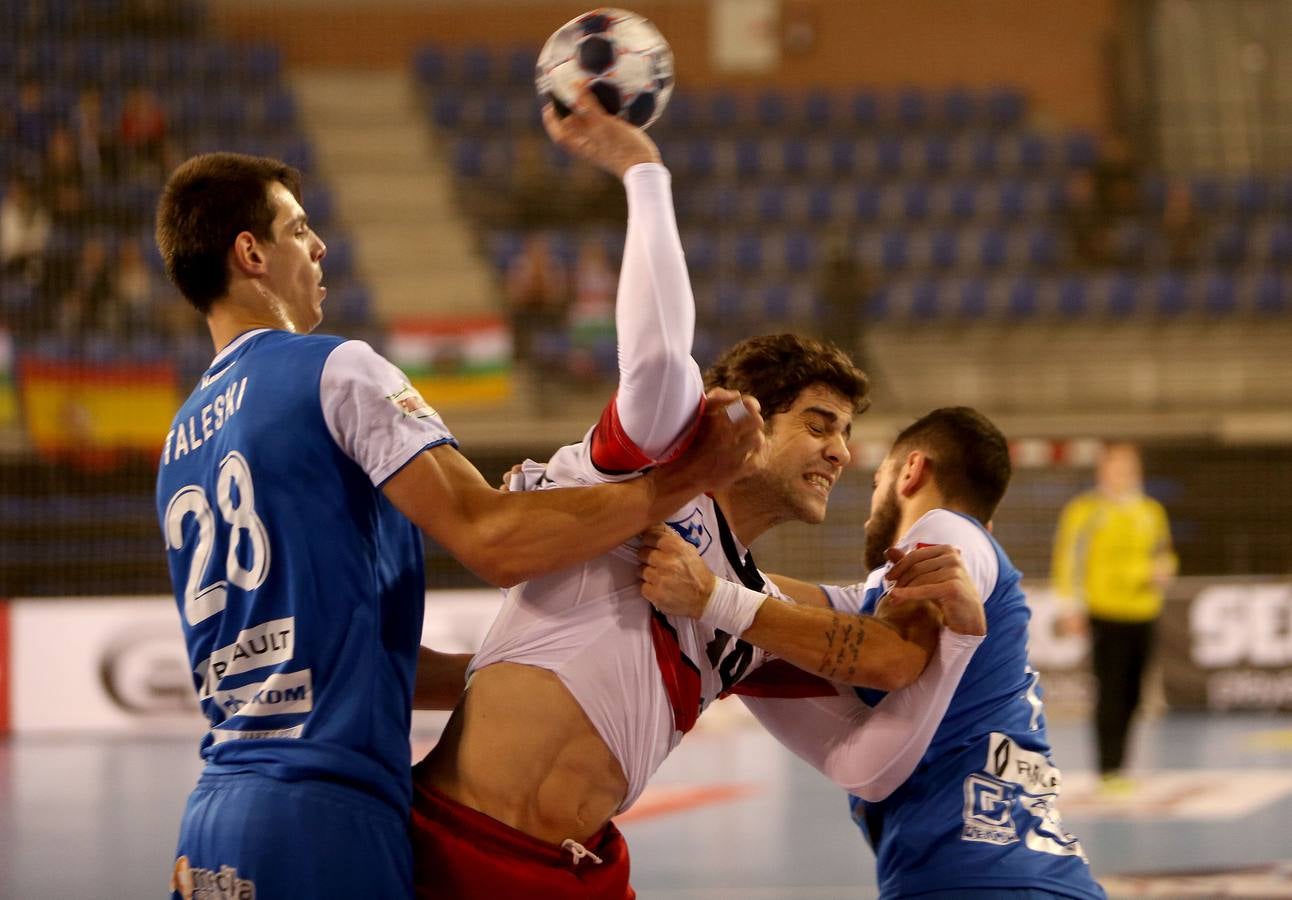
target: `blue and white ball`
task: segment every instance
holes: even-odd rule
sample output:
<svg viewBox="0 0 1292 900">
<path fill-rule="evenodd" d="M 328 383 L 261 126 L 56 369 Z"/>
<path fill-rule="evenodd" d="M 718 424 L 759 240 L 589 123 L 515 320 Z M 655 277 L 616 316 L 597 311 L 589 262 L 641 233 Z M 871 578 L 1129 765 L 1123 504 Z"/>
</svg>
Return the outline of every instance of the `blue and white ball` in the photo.
<svg viewBox="0 0 1292 900">
<path fill-rule="evenodd" d="M 673 90 L 674 68 L 671 48 L 657 28 L 647 19 L 635 13 L 615 8 L 600 8 L 576 17 L 556 31 L 543 46 L 537 62 L 536 85 L 540 98 L 551 101 L 558 115 L 568 115 L 581 87 L 588 85 L 605 110 L 643 129 L 656 121 L 665 108 Z"/>
</svg>

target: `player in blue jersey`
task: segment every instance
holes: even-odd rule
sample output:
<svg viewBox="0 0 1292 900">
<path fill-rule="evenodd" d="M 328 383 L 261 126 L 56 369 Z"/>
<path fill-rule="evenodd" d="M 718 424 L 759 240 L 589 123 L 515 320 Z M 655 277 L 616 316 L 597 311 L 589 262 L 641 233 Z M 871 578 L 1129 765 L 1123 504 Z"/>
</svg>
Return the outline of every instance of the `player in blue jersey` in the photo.
<svg viewBox="0 0 1292 900">
<path fill-rule="evenodd" d="M 1027 657 L 1028 611 L 1018 572 L 987 528 L 1012 474 L 1007 443 L 997 427 L 976 411 L 961 407 L 936 409 L 901 432 L 876 474 L 870 516 L 866 524 L 865 562 L 873 570 L 865 582 L 849 587 L 817 586 L 779 576 L 770 576 L 786 593 L 803 603 L 828 604 L 843 612 L 875 613 L 906 632 L 910 639 L 940 626 L 939 618 L 920 602 L 928 589 L 892 586 L 921 574 L 936 581 L 936 571 L 956 568 L 945 554 L 932 553 L 928 545 L 956 547 L 961 565 L 985 601 L 986 637 L 973 656 L 928 747 L 897 784 L 849 786 L 853 817 L 875 850 L 882 898 L 1104 898 L 1077 839 L 1063 830 L 1057 807 L 1062 778 L 1051 757 L 1039 685 Z M 857 720 L 882 709 L 883 692 L 857 688 L 852 712 L 840 700 L 742 698 L 763 724 L 789 748 L 838 782 L 840 743 Z M 656 558 L 650 578 L 668 576 L 668 589 L 677 594 L 685 583 L 667 574 L 667 561 Z M 660 606 L 673 613 L 704 599 L 698 590 Z M 893 566 L 891 548 L 908 555 Z M 669 555 L 681 555 L 675 543 Z"/>
<path fill-rule="evenodd" d="M 743 418 L 722 412 L 739 394 L 711 394 L 690 453 L 638 480 L 583 489 L 511 494 L 494 490 L 459 452 L 448 428 L 399 370 L 362 342 L 309 334 L 322 319 L 324 246 L 300 206 L 299 173 L 276 160 L 224 153 L 193 157 L 172 173 L 158 206 L 157 239 L 170 279 L 207 320 L 217 355 L 175 418 L 161 452 L 156 499 L 195 687 L 211 727 L 200 745 L 206 766 L 184 814 L 170 890 L 181 898 L 398 898 L 412 895 L 412 862 L 406 831 L 410 794 L 410 705 L 450 707 L 462 689 L 466 657 L 419 651 L 425 584 L 421 529 L 484 579 L 503 586 L 597 556 L 668 513 L 698 491 L 726 485 L 762 447 L 761 418 L 750 400 Z"/>
</svg>

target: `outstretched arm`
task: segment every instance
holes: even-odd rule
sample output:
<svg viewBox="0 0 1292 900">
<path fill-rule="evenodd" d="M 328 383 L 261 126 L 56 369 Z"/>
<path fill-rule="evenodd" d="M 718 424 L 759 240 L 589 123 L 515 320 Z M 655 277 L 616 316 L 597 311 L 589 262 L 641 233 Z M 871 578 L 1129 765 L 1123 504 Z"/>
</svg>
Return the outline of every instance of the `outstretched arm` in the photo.
<svg viewBox="0 0 1292 900">
<path fill-rule="evenodd" d="M 926 752 L 967 666 L 983 636 L 960 635 L 943 628 L 936 652 L 927 668 L 913 684 L 889 694 L 872 710 L 849 690 L 832 697 L 788 700 L 745 696 L 741 698 L 762 725 L 784 745 L 844 789 L 870 802 L 884 799 L 910 776 Z"/>
<path fill-rule="evenodd" d="M 929 660 L 930 648 L 912 628 L 909 635 L 877 617 L 842 613 L 832 609 L 789 603 L 719 579 L 708 569 L 693 548 L 668 528 L 656 527 L 645 532 L 641 550 L 643 595 L 663 612 L 695 618 L 740 637 L 805 670 L 837 682 L 894 691 L 915 681 Z M 929 601 L 940 607 L 952 628 L 977 634 L 985 633 L 980 594 L 966 574 L 953 547 L 924 547 L 904 555 L 893 550 L 894 597 L 901 591 L 901 605 Z"/>
<path fill-rule="evenodd" d="M 762 444 L 762 420 L 755 401 L 730 391 L 712 391 L 691 450 L 675 461 L 656 468 L 640 478 L 588 487 L 504 493 L 491 487 L 475 467 L 452 446 L 443 444 L 421 453 L 382 486 L 387 497 L 406 516 L 485 581 L 503 587 L 591 559 L 610 550 L 671 513 L 698 493 L 719 488 L 747 473 Z M 733 423 L 725 408 L 731 403 L 742 403 L 748 415 Z"/>
<path fill-rule="evenodd" d="M 592 459 L 604 472 L 633 472 L 673 456 L 691 433 L 697 421 L 703 393 L 702 375 L 691 355 L 694 332 L 694 300 L 673 210 L 670 177 L 653 142 L 642 130 L 606 113 L 586 91 L 574 108 L 574 114 L 562 119 L 545 110 L 544 124 L 555 143 L 623 180 L 627 194 L 629 218 L 616 300 L 619 379 L 615 397 L 604 412 L 592 436 Z"/>
</svg>

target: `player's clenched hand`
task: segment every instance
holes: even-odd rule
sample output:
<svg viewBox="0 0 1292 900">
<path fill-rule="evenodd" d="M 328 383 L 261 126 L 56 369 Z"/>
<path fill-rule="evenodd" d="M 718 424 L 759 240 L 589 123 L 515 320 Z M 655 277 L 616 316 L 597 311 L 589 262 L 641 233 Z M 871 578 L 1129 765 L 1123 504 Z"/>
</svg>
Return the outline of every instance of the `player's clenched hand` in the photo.
<svg viewBox="0 0 1292 900">
<path fill-rule="evenodd" d="M 638 552 L 642 565 L 641 575 L 643 596 L 657 608 L 664 613 L 696 618 L 702 615 L 715 585 L 716 577 L 704 564 L 695 548 L 667 526 L 657 524 L 641 535 L 642 545 Z"/>
<path fill-rule="evenodd" d="M 511 491 L 514 479 L 521 477 L 523 472 L 523 463 L 516 463 L 502 476 L 502 482 L 500 486 L 500 490 L 505 491 Z"/>
<path fill-rule="evenodd" d="M 901 604 L 928 600 L 941 610 L 945 626 L 961 634 L 980 635 L 987 633 L 983 599 L 964 566 L 959 549 L 948 545 L 931 545 L 904 553 L 894 548 L 887 550 L 886 555 L 893 564 L 886 577 L 895 585 L 889 593 L 889 603 Z"/>
<path fill-rule="evenodd" d="M 607 113 L 592 93 L 584 87 L 573 105 L 571 115 L 560 118 L 550 103 L 543 110 L 543 123 L 549 135 L 556 144 L 571 154 L 587 161 L 622 179 L 628 168 L 641 163 L 659 163 L 661 159 L 657 146 L 643 130 Z"/>
<path fill-rule="evenodd" d="M 715 388 L 707 392 L 705 412 L 692 443 L 678 459 L 657 468 L 653 474 L 662 493 L 680 489 L 691 496 L 723 489 L 730 484 L 753 473 L 763 463 L 766 450 L 763 421 L 757 399 L 730 390 Z"/>
</svg>

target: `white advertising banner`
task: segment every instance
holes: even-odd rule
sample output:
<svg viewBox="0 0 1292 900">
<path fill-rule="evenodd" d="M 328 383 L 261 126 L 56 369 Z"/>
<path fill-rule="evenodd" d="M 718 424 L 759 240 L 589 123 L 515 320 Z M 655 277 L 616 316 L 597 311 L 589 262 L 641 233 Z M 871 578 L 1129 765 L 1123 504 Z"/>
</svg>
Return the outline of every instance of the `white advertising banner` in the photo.
<svg viewBox="0 0 1292 900">
<path fill-rule="evenodd" d="M 12 733 L 96 732 L 199 736 L 207 725 L 199 711 L 194 680 L 190 672 L 174 601 L 171 597 L 19 599 L 8 604 L 11 648 L 9 695 Z M 500 604 L 501 592 L 494 590 L 428 592 L 422 642 L 439 650 L 470 653 L 480 644 Z"/>
</svg>

